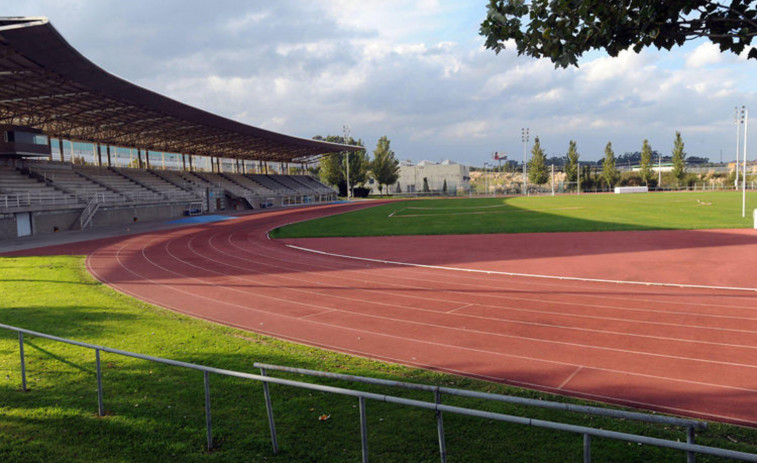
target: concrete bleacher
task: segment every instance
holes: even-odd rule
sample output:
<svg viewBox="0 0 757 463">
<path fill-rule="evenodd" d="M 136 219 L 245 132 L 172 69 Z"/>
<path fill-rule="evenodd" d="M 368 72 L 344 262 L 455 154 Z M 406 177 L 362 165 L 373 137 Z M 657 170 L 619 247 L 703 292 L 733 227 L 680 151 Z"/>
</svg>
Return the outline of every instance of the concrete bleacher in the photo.
<svg viewBox="0 0 757 463">
<path fill-rule="evenodd" d="M 335 190 L 328 186 L 320 182 L 314 178 L 308 175 L 292 175 L 291 177 L 314 190 L 320 194 L 331 194 L 335 193 Z"/>
<path fill-rule="evenodd" d="M 170 201 L 176 200 L 180 201 L 195 200 L 201 197 L 201 192 L 196 192 L 189 188 L 184 188 L 161 177 L 153 171 L 128 168 L 112 168 L 114 171 L 151 190 L 161 194 L 166 199 Z"/>
<path fill-rule="evenodd" d="M 165 170 L 153 170 L 73 164 L 66 162 L 35 160 L 6 160 L 0 166 L 0 237 L 15 236 L 17 224 L 29 223 L 33 234 L 42 234 L 65 230 L 172 218 L 188 214 L 220 210 L 228 211 L 293 206 L 335 200 L 336 192 L 316 179 L 305 175 L 298 176 Z"/>
<path fill-rule="evenodd" d="M 221 190 L 227 191 L 233 195 L 240 197 L 259 196 L 256 192 L 245 187 L 220 174 L 208 172 L 193 172 L 194 175 Z"/>
<path fill-rule="evenodd" d="M 246 176 L 258 183 L 264 186 L 277 194 L 288 195 L 296 195 L 297 191 L 280 182 L 277 181 L 271 176 L 263 174 L 247 174 Z"/>
<path fill-rule="evenodd" d="M 24 207 L 35 207 L 54 208 L 71 206 L 79 203 L 76 197 L 52 186 L 42 180 L 30 176 L 13 167 L 0 167 L 0 209 L 12 209 Z"/>
<path fill-rule="evenodd" d="M 144 186 L 139 184 L 132 180 L 109 168 L 89 166 L 74 166 L 74 171 L 87 178 L 101 184 L 114 191 L 123 195 L 126 200 L 130 202 L 146 202 L 161 201 L 165 199 L 163 195 Z"/>
<path fill-rule="evenodd" d="M 98 182 L 92 180 L 80 174 L 73 169 L 73 165 L 67 163 L 51 162 L 38 162 L 34 163 L 29 163 L 27 167 L 36 177 L 45 179 L 50 185 L 71 195 L 77 197 L 80 201 L 87 202 L 96 195 L 100 197 L 104 203 L 116 203 L 125 201 L 124 196 L 118 192 Z"/>
<path fill-rule="evenodd" d="M 258 195 L 263 196 L 268 196 L 275 195 L 275 192 L 264 185 L 255 181 L 248 176 L 242 174 L 224 173 L 223 176 L 244 187 Z"/>
</svg>

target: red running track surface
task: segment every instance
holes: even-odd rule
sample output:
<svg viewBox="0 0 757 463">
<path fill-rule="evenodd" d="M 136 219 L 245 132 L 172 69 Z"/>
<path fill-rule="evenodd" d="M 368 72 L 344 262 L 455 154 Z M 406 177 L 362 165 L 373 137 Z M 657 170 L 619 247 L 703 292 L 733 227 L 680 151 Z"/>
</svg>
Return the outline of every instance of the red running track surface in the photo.
<svg viewBox="0 0 757 463">
<path fill-rule="evenodd" d="M 751 263 L 757 255 L 757 234 L 748 230 L 631 232 L 284 240 L 270 241 L 265 233 L 276 226 L 364 206 L 336 205 L 255 214 L 227 221 L 87 243 L 46 248 L 40 254 L 89 252 L 88 269 L 100 280 L 125 293 L 178 312 L 264 334 L 339 351 L 579 397 L 757 427 L 757 292 L 710 288 L 654 286 L 549 279 L 394 264 L 325 255 L 292 248 L 288 244 L 353 256 L 458 268 L 579 277 L 756 288 L 757 278 Z"/>
</svg>

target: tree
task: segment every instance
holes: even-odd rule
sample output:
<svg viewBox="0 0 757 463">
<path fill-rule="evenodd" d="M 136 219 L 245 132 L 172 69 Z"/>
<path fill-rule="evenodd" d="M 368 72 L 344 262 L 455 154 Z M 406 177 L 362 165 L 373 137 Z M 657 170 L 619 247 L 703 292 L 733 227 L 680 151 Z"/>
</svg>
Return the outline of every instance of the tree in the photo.
<svg viewBox="0 0 757 463">
<path fill-rule="evenodd" d="M 565 167 L 565 171 L 568 182 L 577 182 L 578 166 L 579 158 L 580 156 L 576 148 L 576 143 L 574 140 L 570 140 L 569 145 L 569 149 L 566 155 L 567 159 L 567 163 Z"/>
<path fill-rule="evenodd" d="M 394 153 L 390 148 L 390 140 L 385 136 L 380 138 L 374 151 L 374 159 L 371 163 L 370 168 L 373 176 L 378 184 L 379 192 L 382 193 L 383 185 L 392 185 L 398 180 L 400 171 L 399 162 L 395 157 Z"/>
<path fill-rule="evenodd" d="M 652 163 L 652 152 L 651 147 L 647 139 L 645 139 L 642 146 L 640 164 L 640 176 L 647 186 L 652 178 L 653 174 L 651 167 Z"/>
<path fill-rule="evenodd" d="M 672 161 L 673 165 L 672 174 L 679 182 L 683 180 L 686 174 L 684 144 L 680 132 L 677 131 L 674 142 L 674 147 L 672 153 Z"/>
<path fill-rule="evenodd" d="M 558 67 L 577 66 L 578 58 L 591 49 L 603 49 L 611 56 L 616 56 L 622 51 L 632 48 L 637 53 L 649 46 L 669 50 L 675 46 L 681 46 L 687 41 L 703 37 L 718 45 L 721 52 L 728 51 L 739 54 L 750 46 L 757 31 L 757 4 L 750 0 L 672 0 L 660 1 L 638 0 L 617 1 L 595 0 L 533 0 L 527 5 L 524 0 L 489 0 L 487 15 L 478 32 L 485 37 L 485 46 L 497 53 L 504 49 L 507 40 L 514 40 L 518 53 L 540 58 L 547 57 Z M 748 58 L 757 60 L 757 47 L 749 49 Z"/>
<path fill-rule="evenodd" d="M 445 195 L 447 192 L 447 181 L 445 177 L 442 188 L 442 191 Z"/>
<path fill-rule="evenodd" d="M 546 183 L 549 178 L 545 161 L 546 159 L 544 152 L 540 145 L 539 136 L 535 137 L 534 144 L 531 151 L 531 158 L 528 163 L 528 180 L 533 184 L 540 185 Z"/>
<path fill-rule="evenodd" d="M 601 177 L 607 186 L 611 188 L 617 181 L 619 177 L 619 173 L 616 168 L 616 161 L 611 142 L 608 142 L 605 149 L 605 156 L 603 162 Z"/>
<path fill-rule="evenodd" d="M 342 196 L 346 196 L 347 189 L 345 153 L 341 152 L 322 156 L 320 160 L 319 169 L 319 175 L 324 182 L 333 186 L 337 186 Z M 368 156 L 364 149 L 357 152 L 352 152 L 349 154 L 350 174 L 350 185 L 353 187 L 363 184 L 366 179 L 369 163 Z M 326 137 L 316 136 L 312 138 L 316 140 L 359 146 L 364 146 L 362 140 L 356 140 L 351 137 L 345 142 L 345 137 L 330 135 Z"/>
<path fill-rule="evenodd" d="M 425 177 L 424 176 L 423 181 L 422 191 L 426 193 L 429 192 L 430 192 L 430 190 L 427 178 Z"/>
</svg>

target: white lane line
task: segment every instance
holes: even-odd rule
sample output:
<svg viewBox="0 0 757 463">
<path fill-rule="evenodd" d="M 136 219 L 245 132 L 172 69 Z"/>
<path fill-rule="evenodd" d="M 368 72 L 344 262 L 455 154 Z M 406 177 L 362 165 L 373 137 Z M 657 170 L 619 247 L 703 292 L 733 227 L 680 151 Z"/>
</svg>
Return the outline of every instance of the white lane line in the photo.
<svg viewBox="0 0 757 463">
<path fill-rule="evenodd" d="M 286 244 L 285 246 L 302 251 L 342 258 L 373 262 L 394 265 L 455 271 L 486 274 L 560 280 L 606 283 L 648 286 L 652 286 L 686 288 L 720 290 L 744 291 L 757 292 L 757 288 L 736 287 L 701 285 L 674 283 L 648 282 L 637 281 L 617 280 L 549 275 L 531 274 L 513 272 L 495 271 L 443 266 L 402 262 L 345 255 L 312 249 L 294 245 Z"/>
<path fill-rule="evenodd" d="M 579 373 L 583 368 L 583 366 L 579 366 L 576 370 L 565 379 L 557 388 L 557 389 L 561 390 Z"/>
</svg>

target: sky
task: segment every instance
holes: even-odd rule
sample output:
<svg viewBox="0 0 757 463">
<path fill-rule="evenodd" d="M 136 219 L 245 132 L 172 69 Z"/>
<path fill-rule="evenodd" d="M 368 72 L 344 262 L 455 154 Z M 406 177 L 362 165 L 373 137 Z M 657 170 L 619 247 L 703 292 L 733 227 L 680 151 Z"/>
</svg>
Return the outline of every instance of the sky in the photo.
<svg viewBox="0 0 757 463">
<path fill-rule="evenodd" d="M 537 135 L 547 155 L 564 156 L 570 140 L 576 140 L 582 160 L 598 160 L 610 141 L 616 154 L 640 150 L 645 137 L 654 149 L 669 155 L 676 131 L 681 131 L 688 155 L 708 157 L 714 161 L 735 159 L 736 127 L 733 121 L 734 105 L 757 109 L 757 61 L 720 51 L 708 41 L 694 41 L 671 51 L 647 49 L 638 54 L 626 51 L 614 59 L 597 50 L 582 57 L 579 68 L 556 69 L 550 61 L 518 56 L 513 46 L 498 55 L 484 48 L 478 29 L 486 13 L 487 0 L 358 0 L 278 0 L 274 1 L 188 0 L 3 0 L 2 16 L 45 16 L 76 49 L 105 70 L 174 99 L 255 126 L 305 138 L 317 135 L 341 134 L 344 125 L 372 151 L 381 136 L 387 136 L 397 157 L 403 160 L 450 160 L 476 166 L 491 161 L 492 151 L 508 153 L 509 159 L 522 160 L 521 128 L 529 127 L 531 143 Z"/>
</svg>

